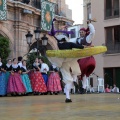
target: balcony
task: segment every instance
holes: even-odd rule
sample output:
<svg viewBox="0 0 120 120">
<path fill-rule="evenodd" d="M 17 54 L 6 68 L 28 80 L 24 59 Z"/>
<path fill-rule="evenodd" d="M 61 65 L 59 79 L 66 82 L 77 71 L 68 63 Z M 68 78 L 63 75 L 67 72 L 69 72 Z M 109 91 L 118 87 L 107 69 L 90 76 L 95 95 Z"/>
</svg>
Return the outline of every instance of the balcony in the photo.
<svg viewBox="0 0 120 120">
<path fill-rule="evenodd" d="M 7 2 L 8 6 L 21 8 L 22 9 L 26 9 L 32 11 L 32 13 L 37 14 L 35 15 L 40 15 L 41 8 L 41 4 L 40 0 L 30 0 L 29 4 L 26 4 L 22 1 L 24 0 L 8 0 L 8 4 Z M 58 4 L 56 4 L 55 7 L 55 17 L 59 20 L 65 22 L 63 21 L 68 22 L 70 22 L 72 25 L 74 21 L 66 17 L 66 15 L 60 12 L 58 8 Z"/>
<path fill-rule="evenodd" d="M 30 1 L 28 5 L 32 5 L 31 6 L 41 10 L 41 1 L 39 0 L 30 0 Z M 58 15 L 59 15 L 58 6 L 56 3 L 55 8 L 55 14 Z M 18 1 L 24 3 L 24 0 L 9 0 L 12 1 Z M 28 1 L 29 1 L 29 0 L 28 0 Z"/>
<path fill-rule="evenodd" d="M 108 49 L 106 53 L 107 54 L 111 54 L 120 53 L 120 42 L 115 42 L 117 43 L 106 43 L 107 49 Z"/>
</svg>

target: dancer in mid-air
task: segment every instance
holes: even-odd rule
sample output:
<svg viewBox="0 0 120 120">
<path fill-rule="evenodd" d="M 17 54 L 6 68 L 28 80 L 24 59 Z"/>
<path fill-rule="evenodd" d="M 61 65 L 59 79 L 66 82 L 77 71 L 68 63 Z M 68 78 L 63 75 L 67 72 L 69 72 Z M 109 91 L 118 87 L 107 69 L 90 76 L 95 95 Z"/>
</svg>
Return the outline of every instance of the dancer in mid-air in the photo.
<svg viewBox="0 0 120 120">
<path fill-rule="evenodd" d="M 57 66 L 58 67 L 59 67 L 63 77 L 63 80 L 65 84 L 65 88 L 66 98 L 65 102 L 67 103 L 72 102 L 71 98 L 70 97 L 70 91 L 74 84 L 73 84 L 75 80 L 75 77 L 72 76 L 76 76 L 81 74 L 81 73 L 78 62 L 77 63 L 78 58 L 63 58 L 49 57 L 48 59 L 50 60 L 52 64 Z M 57 40 L 58 46 L 59 49 L 62 50 L 70 49 L 75 48 L 83 49 L 85 47 L 82 45 L 78 45 L 74 43 L 70 42 L 67 41 L 68 37 L 64 35 L 66 34 L 69 35 L 67 34 L 72 34 L 72 32 L 70 31 L 55 31 L 54 28 L 53 22 L 57 20 L 55 18 L 52 23 L 52 28 L 50 33 L 49 34 L 51 35 Z M 64 33 L 61 35 L 56 35 L 56 33 Z"/>
<path fill-rule="evenodd" d="M 81 71 L 81 77 L 83 89 L 81 92 L 81 93 L 85 93 L 86 91 L 86 86 L 89 75 L 92 73 L 95 68 L 95 64 L 96 64 L 95 60 L 93 56 L 91 56 L 86 58 L 80 59 L 78 61 Z M 88 27 L 87 29 L 83 28 L 80 29 L 80 38 L 77 38 L 76 43 L 79 45 L 92 46 L 92 41 L 94 38 L 95 33 L 95 29 L 91 22 L 91 20 L 89 20 L 87 21 Z"/>
</svg>

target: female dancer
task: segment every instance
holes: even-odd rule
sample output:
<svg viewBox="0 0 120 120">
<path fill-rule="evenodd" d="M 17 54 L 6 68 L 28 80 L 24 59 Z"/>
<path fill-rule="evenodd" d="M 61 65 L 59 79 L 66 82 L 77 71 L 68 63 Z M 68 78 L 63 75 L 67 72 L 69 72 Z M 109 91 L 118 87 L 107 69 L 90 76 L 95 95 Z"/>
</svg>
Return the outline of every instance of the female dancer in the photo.
<svg viewBox="0 0 120 120">
<path fill-rule="evenodd" d="M 52 96 L 53 92 L 56 96 L 58 93 L 58 92 L 62 91 L 60 80 L 60 77 L 56 66 L 55 65 L 51 65 L 50 69 L 49 73 L 50 71 L 50 74 L 48 78 L 47 89 L 50 93 Z"/>
<path fill-rule="evenodd" d="M 11 66 L 11 73 L 9 78 L 8 83 L 7 93 L 11 93 L 11 95 L 16 96 L 17 95 L 21 95 L 25 93 L 26 91 L 25 87 L 20 76 L 20 67 L 17 63 L 17 59 L 15 58 L 14 57 L 13 62 Z"/>
<path fill-rule="evenodd" d="M 33 64 L 33 69 L 30 75 L 30 77 L 33 93 L 34 91 L 34 95 L 38 95 L 40 92 L 42 94 L 47 92 L 47 89 L 43 78 L 41 73 L 40 72 L 40 65 L 38 61 L 38 58 L 36 58 L 34 63 Z"/>
<path fill-rule="evenodd" d="M 32 91 L 30 80 L 28 74 L 29 70 L 27 70 L 26 65 L 26 61 L 24 59 L 22 62 L 21 71 L 22 71 L 21 75 L 22 81 L 26 89 L 26 94 L 33 92 Z"/>
<path fill-rule="evenodd" d="M 7 91 L 7 82 L 5 74 L 5 70 L 3 66 L 3 62 L 2 64 L 1 59 L 0 57 L 0 96 L 5 96 L 7 93 L 6 89 Z"/>
</svg>

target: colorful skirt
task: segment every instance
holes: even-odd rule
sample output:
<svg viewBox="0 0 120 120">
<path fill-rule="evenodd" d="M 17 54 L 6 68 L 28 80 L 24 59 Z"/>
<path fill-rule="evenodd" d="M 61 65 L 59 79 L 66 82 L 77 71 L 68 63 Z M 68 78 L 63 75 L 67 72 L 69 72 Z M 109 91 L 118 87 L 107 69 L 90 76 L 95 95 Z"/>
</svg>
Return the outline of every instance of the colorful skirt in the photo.
<svg viewBox="0 0 120 120">
<path fill-rule="evenodd" d="M 83 77 L 85 74 L 88 78 L 90 74 L 94 71 L 96 64 L 96 62 L 93 56 L 90 57 L 84 58 L 83 59 L 79 59 L 78 61 L 81 71 L 81 79 L 83 79 Z"/>
<path fill-rule="evenodd" d="M 53 92 L 57 92 L 62 90 L 60 80 L 59 74 L 56 72 L 52 72 L 49 77 L 48 80 L 47 87 L 48 91 Z"/>
<path fill-rule="evenodd" d="M 10 76 L 10 72 L 6 72 L 5 74 L 6 78 L 7 83 L 8 81 Z"/>
<path fill-rule="evenodd" d="M 41 73 L 38 71 L 32 71 L 30 74 L 30 78 L 33 92 L 38 92 L 43 93 L 47 92 L 47 89 L 43 78 Z"/>
<path fill-rule="evenodd" d="M 17 93 L 22 93 L 26 92 L 26 89 L 23 83 L 19 73 L 13 73 L 12 75 L 11 73 L 8 81 L 8 85 L 7 92 L 10 93 L 16 92 Z"/>
<path fill-rule="evenodd" d="M 6 76 L 4 72 L 1 72 L 0 75 L 0 95 L 6 95 L 7 93 L 7 83 Z"/>
<path fill-rule="evenodd" d="M 27 74 L 23 74 L 21 75 L 22 81 L 26 89 L 26 93 L 28 93 L 32 92 L 32 90 L 30 80 L 28 75 Z"/>
</svg>

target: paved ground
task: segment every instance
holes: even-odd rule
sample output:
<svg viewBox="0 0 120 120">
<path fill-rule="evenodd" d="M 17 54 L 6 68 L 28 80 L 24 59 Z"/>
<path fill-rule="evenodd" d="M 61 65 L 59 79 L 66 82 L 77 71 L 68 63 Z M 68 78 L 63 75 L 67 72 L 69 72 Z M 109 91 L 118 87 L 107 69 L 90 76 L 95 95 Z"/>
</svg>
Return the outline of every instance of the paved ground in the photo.
<svg viewBox="0 0 120 120">
<path fill-rule="evenodd" d="M 1 97 L 0 100 L 0 120 L 120 120 L 120 98 L 119 100 L 120 94 L 86 94 L 84 95 L 72 95 L 71 97 L 73 101 L 72 103 L 65 103 L 65 96 L 63 95 L 51 95 L 44 96 L 46 95 L 40 96 L 35 96 L 15 97 Z"/>
</svg>

